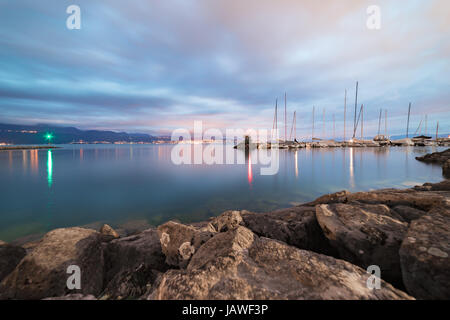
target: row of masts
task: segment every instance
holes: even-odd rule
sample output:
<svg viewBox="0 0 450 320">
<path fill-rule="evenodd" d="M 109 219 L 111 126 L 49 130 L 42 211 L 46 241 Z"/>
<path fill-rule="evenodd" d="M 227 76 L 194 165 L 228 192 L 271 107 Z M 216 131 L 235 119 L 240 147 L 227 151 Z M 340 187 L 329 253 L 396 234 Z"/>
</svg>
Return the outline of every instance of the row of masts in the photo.
<svg viewBox="0 0 450 320">
<path fill-rule="evenodd" d="M 356 85 L 352 137 L 355 141 L 358 128 L 358 125 L 360 128 L 360 139 L 364 140 L 364 104 L 361 104 L 358 111 L 358 88 L 359 84 L 357 80 Z M 293 116 L 289 139 L 287 136 L 287 92 L 284 95 L 284 141 L 297 141 L 296 132 L 296 111 L 293 112 Z M 381 135 L 381 129 L 383 109 L 380 109 L 378 123 L 377 136 L 373 139 L 384 140 L 389 140 L 388 136 L 387 113 L 387 109 L 384 110 L 384 135 Z M 343 141 L 346 141 L 347 137 L 347 131 L 346 133 L 347 126 L 346 122 L 347 118 L 347 89 L 345 89 L 344 100 L 344 114 Z M 316 107 L 314 104 L 312 111 L 312 124 L 311 141 L 322 140 L 315 137 L 315 129 Z M 278 97 L 276 100 L 273 127 L 275 133 L 278 129 Z M 424 121 L 423 116 L 416 131 L 415 134 L 422 133 L 422 123 L 425 122 L 425 136 L 427 133 L 427 114 Z M 411 109 L 411 103 L 409 103 L 406 131 L 406 138 L 409 139 L 409 129 Z M 335 114 L 332 114 L 333 128 L 333 140 L 336 139 L 336 133 Z M 325 107 L 323 110 L 323 128 L 322 137 L 325 137 Z M 436 133 L 436 140 L 438 139 L 439 123 L 437 120 Z"/>
</svg>

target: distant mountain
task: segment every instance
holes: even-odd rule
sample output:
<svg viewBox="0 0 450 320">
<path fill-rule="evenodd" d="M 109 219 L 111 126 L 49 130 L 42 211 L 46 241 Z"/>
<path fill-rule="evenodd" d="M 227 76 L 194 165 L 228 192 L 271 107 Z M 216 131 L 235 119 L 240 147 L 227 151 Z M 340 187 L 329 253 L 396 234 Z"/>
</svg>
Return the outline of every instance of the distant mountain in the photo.
<svg viewBox="0 0 450 320">
<path fill-rule="evenodd" d="M 17 144 L 43 144 L 49 141 L 45 138 L 49 134 L 52 136 L 51 143 L 58 144 L 63 144 L 82 141 L 89 143 L 100 142 L 107 142 L 111 143 L 118 142 L 143 142 L 148 143 L 157 140 L 161 140 L 161 138 L 145 134 L 107 131 L 95 130 L 80 130 L 74 127 L 67 127 L 43 124 L 33 125 L 24 125 L 0 124 L 0 143 Z"/>
</svg>

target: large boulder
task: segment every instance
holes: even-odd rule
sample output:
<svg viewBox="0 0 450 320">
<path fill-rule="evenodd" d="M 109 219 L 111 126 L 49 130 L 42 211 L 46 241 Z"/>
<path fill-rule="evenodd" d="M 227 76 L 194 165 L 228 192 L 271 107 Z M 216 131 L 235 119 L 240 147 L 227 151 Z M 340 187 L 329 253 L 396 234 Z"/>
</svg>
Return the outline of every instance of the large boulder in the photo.
<svg viewBox="0 0 450 320">
<path fill-rule="evenodd" d="M 381 271 L 381 277 L 389 282 L 401 286 L 402 278 L 400 264 L 399 249 L 403 239 L 407 231 L 407 223 L 399 220 L 393 215 L 391 209 L 385 205 L 351 204 L 325 204 L 316 206 L 316 213 L 317 219 L 325 235 L 331 243 L 338 251 L 341 258 L 365 269 L 371 265 L 376 265 L 380 267 Z"/>
<path fill-rule="evenodd" d="M 315 208 L 310 206 L 299 206 L 290 208 L 278 210 L 273 212 L 265 213 L 256 213 L 242 212 L 243 225 L 252 231 L 257 235 L 281 241 L 299 248 L 325 254 L 334 256 L 335 252 L 330 245 L 328 240 L 324 235 L 317 221 L 315 214 Z"/>
<path fill-rule="evenodd" d="M 153 292 L 146 298 L 151 299 L 221 299 L 225 300 L 234 299 L 412 299 L 406 294 L 381 280 L 381 289 L 369 289 L 367 285 L 368 274 L 362 269 L 347 262 L 327 256 L 296 248 L 275 240 L 259 237 L 248 229 L 241 226 L 223 233 L 219 233 L 199 248 L 192 258 L 187 268 L 183 270 L 170 270 L 160 277 Z"/>
<path fill-rule="evenodd" d="M 11 273 L 26 254 L 26 250 L 20 246 L 16 246 L 5 243 L 7 242 L 0 241 L 0 282 L 10 273 Z"/>
<path fill-rule="evenodd" d="M 2 298 L 13 299 L 40 299 L 48 297 L 61 296 L 71 293 L 77 293 L 97 295 L 101 291 L 103 283 L 103 255 L 101 247 L 101 236 L 97 231 L 80 228 L 66 228 L 64 229 L 56 229 L 46 234 L 39 243 L 0 284 L 0 294 Z M 68 267 L 72 265 L 79 266 L 81 273 L 81 289 L 68 290 L 67 281 L 71 274 L 67 273 Z"/>
<path fill-rule="evenodd" d="M 449 270 L 450 262 L 450 209 L 443 207 L 432 209 L 428 214 L 427 214 L 416 220 L 411 223 L 409 229 L 400 249 L 400 257 L 404 283 L 408 292 L 415 297 L 421 299 L 450 299 L 450 274 Z"/>
<path fill-rule="evenodd" d="M 332 194 L 322 196 L 312 202 L 305 204 L 311 206 L 321 204 L 344 203 L 384 204 L 390 207 L 394 207 L 400 205 L 412 207 L 421 210 L 429 211 L 433 206 L 445 205 L 446 199 L 450 197 L 450 192 L 430 192 L 426 189 L 407 189 L 403 190 L 395 189 L 383 189 L 374 191 L 350 193 L 347 191 L 342 191 Z"/>
<path fill-rule="evenodd" d="M 186 225 L 172 221 L 170 221 L 158 227 L 158 233 L 162 249 L 162 251 L 166 257 L 166 263 L 171 266 L 182 268 L 186 267 L 192 256 L 200 246 L 212 237 L 215 233 L 215 229 L 209 224 L 205 227 L 201 228 L 197 228 L 193 226 Z"/>
<path fill-rule="evenodd" d="M 168 267 L 165 262 L 165 257 L 162 250 L 158 233 L 155 229 L 148 229 L 140 233 L 132 236 L 113 240 L 106 244 L 104 249 L 105 263 L 105 290 L 102 294 L 112 298 L 124 297 L 129 296 L 133 297 L 145 292 L 147 284 L 153 281 L 157 272 L 167 270 Z M 128 287 L 123 285 L 123 283 L 129 283 Z"/>
</svg>

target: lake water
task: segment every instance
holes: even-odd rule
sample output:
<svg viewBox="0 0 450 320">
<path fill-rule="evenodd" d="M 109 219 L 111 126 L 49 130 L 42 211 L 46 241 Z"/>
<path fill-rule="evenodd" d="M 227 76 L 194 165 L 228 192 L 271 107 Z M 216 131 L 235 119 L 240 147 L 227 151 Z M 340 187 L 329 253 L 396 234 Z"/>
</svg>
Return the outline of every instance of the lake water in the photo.
<svg viewBox="0 0 450 320">
<path fill-rule="evenodd" d="M 157 225 L 171 219 L 177 219 L 183 222 L 200 221 L 230 209 L 244 209 L 261 212 L 294 205 L 312 200 L 321 195 L 342 190 L 357 191 L 391 187 L 405 188 L 426 182 L 437 182 L 442 180 L 441 166 L 425 164 L 415 160 L 416 156 L 445 149 L 433 147 L 411 147 L 335 149 L 301 149 L 297 151 L 279 150 L 279 172 L 275 175 L 260 175 L 259 164 L 251 164 L 260 151 L 254 150 L 246 157 L 246 164 L 224 165 L 174 165 L 171 160 L 172 145 L 64 145 L 62 149 L 46 150 L 0 151 L 0 239 L 6 241 L 33 234 L 39 234 L 58 227 L 84 225 L 100 221 L 116 226 L 130 220 L 144 220 L 153 225 Z M 244 153 L 244 151 L 227 148 L 226 152 Z"/>
</svg>

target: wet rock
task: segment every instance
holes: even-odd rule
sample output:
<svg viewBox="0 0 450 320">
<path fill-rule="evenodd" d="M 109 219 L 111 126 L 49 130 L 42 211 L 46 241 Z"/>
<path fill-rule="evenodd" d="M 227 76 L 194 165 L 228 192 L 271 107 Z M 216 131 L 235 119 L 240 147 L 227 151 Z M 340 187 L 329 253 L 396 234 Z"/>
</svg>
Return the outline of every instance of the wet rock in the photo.
<svg viewBox="0 0 450 320">
<path fill-rule="evenodd" d="M 243 221 L 243 225 L 252 231 L 257 235 L 281 241 L 299 248 L 325 254 L 334 256 L 336 251 L 330 246 L 328 239 L 324 235 L 317 221 L 314 207 L 306 206 L 299 206 L 267 213 L 253 213 L 247 212 L 242 215 Z"/>
<path fill-rule="evenodd" d="M 149 274 L 149 270 L 165 271 L 168 267 L 165 263 L 165 257 L 162 250 L 158 233 L 155 229 L 148 229 L 136 235 L 131 236 L 114 240 L 104 245 L 105 267 L 105 284 L 111 294 L 113 285 L 119 283 L 121 279 L 126 279 L 128 275 L 136 270 L 144 270 L 143 274 L 137 276 L 140 280 L 143 275 Z M 132 278 L 130 281 L 134 281 Z"/>
<path fill-rule="evenodd" d="M 10 274 L 24 257 L 25 257 L 26 253 L 25 249 L 21 247 L 8 244 L 6 242 L 0 241 L 0 282 L 9 274 Z"/>
<path fill-rule="evenodd" d="M 118 233 L 110 226 L 108 224 L 104 224 L 100 229 L 99 232 L 104 236 L 105 240 L 109 240 L 116 239 L 120 237 Z"/>
<path fill-rule="evenodd" d="M 416 161 L 417 160 L 428 163 L 432 163 L 443 164 L 448 160 L 450 159 L 450 149 L 448 149 L 441 152 L 436 152 L 419 157 L 416 157 Z"/>
<path fill-rule="evenodd" d="M 450 180 L 443 180 L 443 181 L 436 183 L 426 183 L 421 186 L 415 187 L 416 190 L 427 191 L 450 191 Z"/>
<path fill-rule="evenodd" d="M 151 299 L 308 299 L 412 299 L 408 295 L 382 280 L 381 289 L 369 289 L 366 284 L 369 276 L 364 270 L 347 262 L 293 247 L 278 241 L 266 238 L 260 238 L 248 229 L 242 226 L 216 235 L 196 251 L 186 270 L 170 270 L 159 278 L 154 291 L 146 298 Z"/>
<path fill-rule="evenodd" d="M 391 210 L 385 205 L 351 204 L 325 204 L 316 206 L 316 213 L 317 219 L 325 235 L 333 246 L 337 249 L 341 258 L 365 269 L 371 265 L 376 265 L 380 267 L 381 271 L 381 277 L 385 280 L 401 287 L 402 279 L 400 264 L 399 249 L 403 239 L 407 231 L 407 223 L 400 221 L 393 216 Z"/>
<path fill-rule="evenodd" d="M 413 220 L 417 219 L 424 215 L 426 212 L 422 210 L 416 209 L 409 206 L 399 205 L 392 208 L 394 212 L 398 214 L 403 220 L 409 223 Z"/>
<path fill-rule="evenodd" d="M 407 290 L 410 294 L 420 299 L 450 299 L 450 274 L 449 270 L 450 262 L 450 209 L 442 207 L 440 208 L 435 208 L 425 215 L 411 223 L 409 229 L 400 249 L 400 256 L 404 283 Z"/>
<path fill-rule="evenodd" d="M 211 238 L 216 233 L 211 231 L 211 227 L 197 228 L 171 221 L 170 221 L 158 227 L 158 233 L 162 249 L 162 251 L 166 257 L 166 263 L 171 266 L 183 268 L 187 266 L 191 257 L 201 245 Z"/>
<path fill-rule="evenodd" d="M 103 256 L 101 248 L 101 236 L 97 231 L 81 228 L 67 228 L 63 229 L 56 229 L 46 234 L 40 242 L 28 255 L 24 257 L 14 270 L 4 279 L 0 285 L 1 298 L 14 299 L 39 299 L 56 296 L 62 296 L 70 293 L 95 294 L 100 293 L 103 283 Z M 79 267 L 81 271 L 81 289 L 68 290 L 67 281 L 71 274 L 67 274 L 67 269 L 71 264 Z"/>
</svg>

